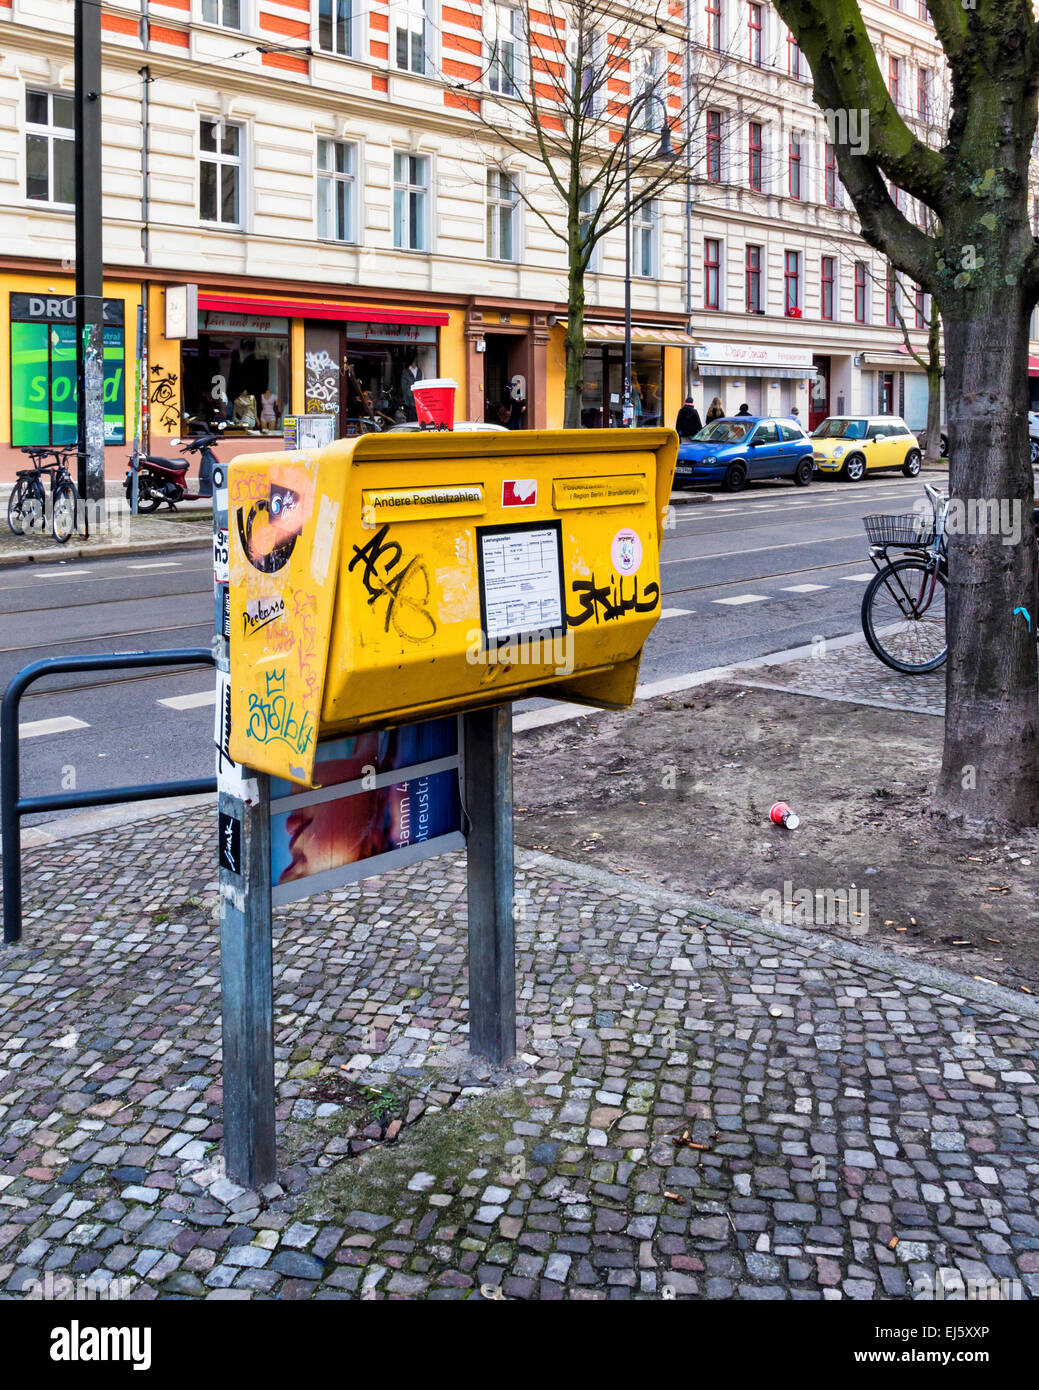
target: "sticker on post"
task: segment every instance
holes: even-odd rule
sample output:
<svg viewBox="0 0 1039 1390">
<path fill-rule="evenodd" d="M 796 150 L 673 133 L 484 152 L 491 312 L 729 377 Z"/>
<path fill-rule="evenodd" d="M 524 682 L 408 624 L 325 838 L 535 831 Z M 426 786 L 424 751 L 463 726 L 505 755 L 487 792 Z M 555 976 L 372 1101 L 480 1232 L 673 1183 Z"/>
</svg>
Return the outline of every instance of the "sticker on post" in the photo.
<svg viewBox="0 0 1039 1390">
<path fill-rule="evenodd" d="M 235 875 L 241 875 L 241 838 L 242 823 L 238 817 L 222 812 L 218 812 L 218 833 L 219 867 Z"/>
<path fill-rule="evenodd" d="M 631 575 L 639 570 L 643 556 L 642 541 L 637 532 L 629 528 L 623 528 L 616 533 L 611 544 L 611 560 L 616 571 L 623 575 Z"/>
<path fill-rule="evenodd" d="M 502 507 L 526 507 L 536 505 L 537 497 L 537 479 L 520 479 L 518 480 L 504 480 L 502 486 Z"/>
<path fill-rule="evenodd" d="M 228 532 L 226 528 L 214 533 L 213 544 L 214 583 L 229 583 L 229 553 Z"/>
</svg>

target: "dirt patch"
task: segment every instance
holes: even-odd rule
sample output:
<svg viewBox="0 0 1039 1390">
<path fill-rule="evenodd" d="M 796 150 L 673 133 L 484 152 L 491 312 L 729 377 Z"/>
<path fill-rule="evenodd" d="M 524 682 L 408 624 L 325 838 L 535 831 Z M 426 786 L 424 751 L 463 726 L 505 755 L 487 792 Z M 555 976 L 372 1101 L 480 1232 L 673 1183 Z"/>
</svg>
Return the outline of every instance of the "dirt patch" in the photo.
<svg viewBox="0 0 1039 1390">
<path fill-rule="evenodd" d="M 651 880 L 659 886 L 758 916 L 790 901 L 785 920 L 940 964 L 964 973 L 1039 993 L 1039 937 L 1036 906 L 1039 881 L 1039 831 L 1025 832 L 1012 842 L 978 839 L 937 826 L 928 813 L 927 797 L 940 766 L 942 722 L 938 717 L 719 683 L 690 692 L 527 732 L 515 742 L 516 835 L 519 844 Z M 770 824 L 769 807 L 782 798 L 801 816 L 801 826 L 793 832 Z M 848 892 L 849 910 L 840 922 L 840 906 L 825 895 Z M 868 912 L 852 916 L 868 890 Z"/>
</svg>

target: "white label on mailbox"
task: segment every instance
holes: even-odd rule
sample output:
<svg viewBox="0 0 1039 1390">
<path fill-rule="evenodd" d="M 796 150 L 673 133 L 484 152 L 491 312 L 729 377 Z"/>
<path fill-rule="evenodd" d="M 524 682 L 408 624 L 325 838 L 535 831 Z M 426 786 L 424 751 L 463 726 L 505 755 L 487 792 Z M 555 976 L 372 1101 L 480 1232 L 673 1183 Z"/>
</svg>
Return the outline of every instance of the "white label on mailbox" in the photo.
<svg viewBox="0 0 1039 1390">
<path fill-rule="evenodd" d="M 559 525 L 481 532 L 481 575 L 485 605 L 486 635 L 488 640 L 542 630 L 563 628 L 564 618 L 559 556 Z"/>
<path fill-rule="evenodd" d="M 229 564 L 228 531 L 224 529 L 214 534 L 213 545 L 214 583 L 229 583 Z"/>
</svg>

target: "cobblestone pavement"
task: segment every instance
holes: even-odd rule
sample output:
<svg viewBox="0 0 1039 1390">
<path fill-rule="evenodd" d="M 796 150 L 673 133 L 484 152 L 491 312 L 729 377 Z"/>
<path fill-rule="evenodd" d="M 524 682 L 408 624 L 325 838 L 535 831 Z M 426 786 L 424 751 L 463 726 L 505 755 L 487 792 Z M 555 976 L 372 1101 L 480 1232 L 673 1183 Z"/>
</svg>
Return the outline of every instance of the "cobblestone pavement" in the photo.
<svg viewBox="0 0 1039 1390">
<path fill-rule="evenodd" d="M 121 486 L 109 482 L 104 513 L 91 516 L 89 537 L 74 535 L 64 544 L 57 543 L 50 533 L 48 515 L 46 528 L 29 535 L 15 536 L 4 520 L 0 525 L 0 566 L 22 563 L 48 563 L 162 547 L 172 549 L 204 545 L 211 535 L 212 525 L 211 502 L 181 503 L 175 513 L 165 509 L 154 514 L 131 516 L 127 510 Z M 5 517 L 10 487 L 0 488 L 0 512 Z"/>
<path fill-rule="evenodd" d="M 845 646 L 835 650 L 824 646 L 821 654 L 791 663 L 761 667 L 744 684 L 789 689 L 802 693 L 944 716 L 946 674 L 944 666 L 933 672 L 911 676 L 898 674 L 878 660 L 863 640 L 861 644 Z"/>
<path fill-rule="evenodd" d="M 25 943 L 0 955 L 0 1290 L 21 1298 L 27 1281 L 91 1277 L 132 1298 L 514 1298 L 898 1299 L 975 1280 L 1008 1296 L 1039 1296 L 1039 1019 L 964 997 L 882 958 L 838 959 L 825 940 L 699 918 L 633 880 L 605 877 L 527 852 L 520 854 L 517 971 L 522 1056 L 500 1074 L 466 1057 L 464 860 L 455 855 L 277 912 L 275 939 L 279 1181 L 257 1193 L 228 1180 L 220 1165 L 220 1034 L 211 812 L 197 811 L 36 850 L 27 855 Z"/>
</svg>

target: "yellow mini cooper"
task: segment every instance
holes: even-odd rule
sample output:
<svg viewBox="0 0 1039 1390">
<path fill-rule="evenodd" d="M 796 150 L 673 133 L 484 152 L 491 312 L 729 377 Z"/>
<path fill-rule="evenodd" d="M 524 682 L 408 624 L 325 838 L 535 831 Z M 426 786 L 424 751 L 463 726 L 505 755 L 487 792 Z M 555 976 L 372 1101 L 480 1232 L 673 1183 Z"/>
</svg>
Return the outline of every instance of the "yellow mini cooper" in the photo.
<svg viewBox="0 0 1039 1390">
<path fill-rule="evenodd" d="M 921 450 L 917 439 L 901 418 L 886 416 L 827 417 L 812 433 L 814 469 L 820 473 L 837 473 L 846 480 L 859 481 L 869 472 L 900 468 L 906 477 L 916 477 L 921 468 Z"/>
</svg>

